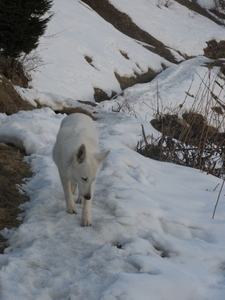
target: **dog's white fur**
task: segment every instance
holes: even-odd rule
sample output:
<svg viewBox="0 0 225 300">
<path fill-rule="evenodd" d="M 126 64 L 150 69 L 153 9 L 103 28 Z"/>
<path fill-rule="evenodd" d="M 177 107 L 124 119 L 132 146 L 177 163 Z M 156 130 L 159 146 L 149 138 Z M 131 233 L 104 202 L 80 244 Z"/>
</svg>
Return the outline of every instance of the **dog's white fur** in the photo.
<svg viewBox="0 0 225 300">
<path fill-rule="evenodd" d="M 108 155 L 110 151 L 99 153 L 99 145 L 98 134 L 93 121 L 91 118 L 83 114 L 76 113 L 65 117 L 62 121 L 53 150 L 53 158 L 58 168 L 59 173 L 65 196 L 67 209 L 67 212 L 72 213 L 77 213 L 76 207 L 74 202 L 72 193 L 75 193 L 77 185 L 79 190 L 78 203 L 84 203 L 81 224 L 83 226 L 91 226 L 91 204 L 93 196 L 95 184 L 95 181 L 99 172 L 103 161 Z"/>
</svg>

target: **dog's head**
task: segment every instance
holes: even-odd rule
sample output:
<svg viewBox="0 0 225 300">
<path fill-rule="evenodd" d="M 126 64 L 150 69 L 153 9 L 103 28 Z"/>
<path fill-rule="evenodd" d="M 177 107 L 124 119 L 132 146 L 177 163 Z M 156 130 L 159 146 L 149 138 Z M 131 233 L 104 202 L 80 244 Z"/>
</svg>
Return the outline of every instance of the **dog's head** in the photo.
<svg viewBox="0 0 225 300">
<path fill-rule="evenodd" d="M 75 155 L 74 160 L 75 167 L 73 177 L 74 175 L 74 179 L 78 184 L 79 192 L 83 198 L 84 197 L 87 201 L 91 199 L 93 195 L 92 186 L 97 177 L 103 162 L 106 158 L 109 155 L 110 151 L 108 151 L 100 153 L 89 153 L 86 148 L 84 144 L 82 144 L 78 149 Z"/>
</svg>

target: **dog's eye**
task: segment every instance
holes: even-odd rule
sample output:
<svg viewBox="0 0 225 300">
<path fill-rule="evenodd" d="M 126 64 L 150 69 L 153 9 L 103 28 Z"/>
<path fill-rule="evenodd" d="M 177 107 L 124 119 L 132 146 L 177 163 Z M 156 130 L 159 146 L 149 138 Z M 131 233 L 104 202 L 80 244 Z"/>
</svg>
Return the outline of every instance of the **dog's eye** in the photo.
<svg viewBox="0 0 225 300">
<path fill-rule="evenodd" d="M 84 181 L 87 181 L 88 178 L 86 177 L 82 177 L 83 182 Z"/>
</svg>

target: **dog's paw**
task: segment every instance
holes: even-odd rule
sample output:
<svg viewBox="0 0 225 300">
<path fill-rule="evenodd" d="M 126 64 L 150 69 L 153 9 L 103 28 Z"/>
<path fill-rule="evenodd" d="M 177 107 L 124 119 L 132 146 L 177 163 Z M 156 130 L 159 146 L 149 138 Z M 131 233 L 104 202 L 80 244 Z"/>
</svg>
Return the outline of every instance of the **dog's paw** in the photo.
<svg viewBox="0 0 225 300">
<path fill-rule="evenodd" d="M 73 214 L 77 214 L 77 211 L 75 207 L 71 208 L 67 208 L 67 213 Z"/>
<path fill-rule="evenodd" d="M 92 226 L 92 225 L 89 219 L 82 218 L 81 222 L 81 226 L 85 227 Z"/>
<path fill-rule="evenodd" d="M 84 202 L 84 201 L 83 197 L 79 196 L 76 202 L 76 203 L 81 204 L 85 203 Z"/>
</svg>

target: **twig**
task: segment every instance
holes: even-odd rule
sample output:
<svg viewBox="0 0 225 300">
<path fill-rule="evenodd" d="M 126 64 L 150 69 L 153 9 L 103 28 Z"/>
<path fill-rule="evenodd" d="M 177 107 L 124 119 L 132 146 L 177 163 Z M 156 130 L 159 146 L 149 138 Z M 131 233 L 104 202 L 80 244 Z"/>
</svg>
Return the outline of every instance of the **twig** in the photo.
<svg viewBox="0 0 225 300">
<path fill-rule="evenodd" d="M 213 190 L 214 192 L 216 190 L 219 185 L 219 182 Z"/>
<path fill-rule="evenodd" d="M 212 219 L 214 219 L 215 212 L 219 201 L 223 186 L 224 186 L 225 180 L 225 179 L 224 179 L 219 192 L 216 204 L 214 208 L 213 215 L 212 214 Z"/>
<path fill-rule="evenodd" d="M 142 126 L 141 124 L 142 128 L 142 132 L 143 138 L 145 142 L 146 145 L 148 145 L 147 139 L 145 133 L 143 124 Z"/>
</svg>

